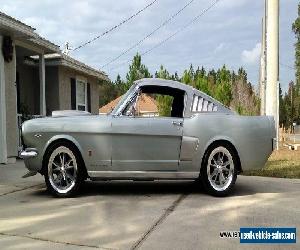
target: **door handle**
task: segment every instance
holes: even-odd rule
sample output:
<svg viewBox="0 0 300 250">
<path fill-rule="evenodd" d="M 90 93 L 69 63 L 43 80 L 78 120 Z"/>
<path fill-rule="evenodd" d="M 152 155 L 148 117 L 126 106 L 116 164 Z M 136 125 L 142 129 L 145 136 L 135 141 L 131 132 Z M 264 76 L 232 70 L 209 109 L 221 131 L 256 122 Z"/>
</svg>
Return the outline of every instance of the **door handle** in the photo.
<svg viewBox="0 0 300 250">
<path fill-rule="evenodd" d="M 183 126 L 183 122 L 181 121 L 172 121 L 172 123 L 173 125 L 182 127 Z"/>
</svg>

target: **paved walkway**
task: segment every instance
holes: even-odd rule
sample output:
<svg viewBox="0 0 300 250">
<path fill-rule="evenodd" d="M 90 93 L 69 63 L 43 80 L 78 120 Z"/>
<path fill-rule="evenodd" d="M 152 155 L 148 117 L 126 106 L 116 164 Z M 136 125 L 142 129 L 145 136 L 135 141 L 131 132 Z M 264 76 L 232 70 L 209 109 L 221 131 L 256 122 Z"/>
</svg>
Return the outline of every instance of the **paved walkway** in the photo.
<svg viewBox="0 0 300 250">
<path fill-rule="evenodd" d="M 224 198 L 217 198 L 206 195 L 194 182 L 108 182 L 86 183 L 78 198 L 60 199 L 54 198 L 46 192 L 42 177 L 38 175 L 25 179 L 21 178 L 26 172 L 22 162 L 18 160 L 17 164 L 0 166 L 0 250 L 13 249 L 98 249 L 233 249 L 242 248 L 237 239 L 219 239 L 219 232 L 227 230 L 239 230 L 240 226 L 297 227 L 300 231 L 300 180 L 292 180 L 257 177 L 249 177 L 239 176 L 235 191 L 232 196 Z M 241 245 L 247 249 L 295 249 L 300 247 L 299 243 L 295 245 L 281 246 Z"/>
</svg>

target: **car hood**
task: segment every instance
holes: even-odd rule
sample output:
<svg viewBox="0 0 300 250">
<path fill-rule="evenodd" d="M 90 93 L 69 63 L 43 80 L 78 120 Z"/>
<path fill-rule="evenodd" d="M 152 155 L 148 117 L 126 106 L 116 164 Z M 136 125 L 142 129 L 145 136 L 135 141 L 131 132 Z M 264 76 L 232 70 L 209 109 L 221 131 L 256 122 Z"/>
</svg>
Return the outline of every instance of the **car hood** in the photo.
<svg viewBox="0 0 300 250">
<path fill-rule="evenodd" d="M 58 111 L 53 111 L 52 113 L 52 117 L 58 117 L 75 116 L 89 116 L 92 114 L 86 111 L 70 110 L 56 110 Z"/>
<path fill-rule="evenodd" d="M 110 121 L 111 115 L 78 115 L 74 116 L 64 116 L 48 117 L 32 119 L 24 122 L 22 126 L 22 132 L 52 132 L 77 131 L 81 131 L 84 129 L 88 130 L 94 126 L 96 126 L 100 123 L 106 123 Z"/>
</svg>

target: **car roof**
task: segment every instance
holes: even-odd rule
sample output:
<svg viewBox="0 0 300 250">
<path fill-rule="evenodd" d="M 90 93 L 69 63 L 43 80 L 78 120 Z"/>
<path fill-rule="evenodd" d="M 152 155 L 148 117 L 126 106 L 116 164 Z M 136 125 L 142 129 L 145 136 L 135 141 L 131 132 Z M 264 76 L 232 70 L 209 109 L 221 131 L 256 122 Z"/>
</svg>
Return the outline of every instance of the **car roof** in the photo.
<svg viewBox="0 0 300 250">
<path fill-rule="evenodd" d="M 180 89 L 186 91 L 193 91 L 194 88 L 188 85 L 181 83 L 177 81 L 163 79 L 157 78 L 145 78 L 135 81 L 135 84 L 139 86 L 152 85 L 157 85 Z"/>
</svg>

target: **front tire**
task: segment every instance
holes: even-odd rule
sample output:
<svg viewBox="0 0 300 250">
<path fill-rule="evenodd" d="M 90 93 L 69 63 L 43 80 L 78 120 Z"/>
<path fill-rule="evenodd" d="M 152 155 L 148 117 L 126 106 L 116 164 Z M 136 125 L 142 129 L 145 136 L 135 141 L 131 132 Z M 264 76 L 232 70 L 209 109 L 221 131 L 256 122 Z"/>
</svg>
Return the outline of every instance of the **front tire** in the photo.
<svg viewBox="0 0 300 250">
<path fill-rule="evenodd" d="M 225 143 L 223 144 L 216 145 L 207 150 L 204 159 L 201 169 L 200 178 L 205 189 L 209 193 L 214 196 L 221 197 L 227 196 L 232 190 L 235 184 L 237 176 L 237 167 L 238 163 L 237 156 L 231 146 Z"/>
<path fill-rule="evenodd" d="M 82 162 L 77 150 L 72 144 L 68 143 L 56 143 L 50 147 L 47 153 L 44 163 L 44 176 L 47 188 L 54 196 L 59 197 L 71 197 L 75 195 L 78 191 L 83 181 L 82 168 Z"/>
</svg>

